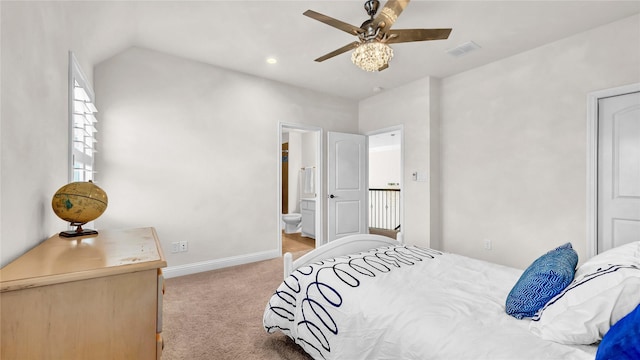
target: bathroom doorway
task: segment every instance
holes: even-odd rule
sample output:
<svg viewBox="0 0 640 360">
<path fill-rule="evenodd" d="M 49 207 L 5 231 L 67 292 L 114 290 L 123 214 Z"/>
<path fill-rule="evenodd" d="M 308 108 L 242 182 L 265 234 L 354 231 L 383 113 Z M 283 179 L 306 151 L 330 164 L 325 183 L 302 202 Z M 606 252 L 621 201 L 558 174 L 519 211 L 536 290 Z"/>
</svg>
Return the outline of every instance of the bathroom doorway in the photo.
<svg viewBox="0 0 640 360">
<path fill-rule="evenodd" d="M 322 203 L 321 198 L 322 188 L 322 128 L 300 125 L 279 123 L 279 173 L 278 189 L 279 195 L 278 218 L 279 248 L 282 253 L 313 249 L 322 243 Z"/>
</svg>

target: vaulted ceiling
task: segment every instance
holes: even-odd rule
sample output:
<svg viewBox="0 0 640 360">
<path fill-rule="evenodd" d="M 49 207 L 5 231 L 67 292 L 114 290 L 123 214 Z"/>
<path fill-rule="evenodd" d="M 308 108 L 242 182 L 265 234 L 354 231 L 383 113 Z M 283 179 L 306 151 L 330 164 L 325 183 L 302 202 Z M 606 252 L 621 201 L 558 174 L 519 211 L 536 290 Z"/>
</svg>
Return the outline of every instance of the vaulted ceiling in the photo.
<svg viewBox="0 0 640 360">
<path fill-rule="evenodd" d="M 454 28 L 448 40 L 393 44 L 395 56 L 387 70 L 370 74 L 354 66 L 348 52 L 320 63 L 314 62 L 316 58 L 355 40 L 353 36 L 302 15 L 305 10 L 310 9 L 357 26 L 367 19 L 363 0 L 321 1 L 287 0 L 261 0 L 257 1 L 124 1 L 111 3 L 112 26 L 131 29 L 130 44 L 164 52 L 245 73 L 348 98 L 361 99 L 372 95 L 376 90 L 393 88 L 427 76 L 442 78 L 493 62 L 566 37 L 640 13 L 640 1 L 428 1 L 412 0 L 392 28 Z M 477 43 L 481 48 L 458 58 L 446 51 L 469 41 Z M 275 65 L 265 62 L 270 56 L 278 60 Z M 91 7 L 91 1 L 82 6 Z"/>
</svg>

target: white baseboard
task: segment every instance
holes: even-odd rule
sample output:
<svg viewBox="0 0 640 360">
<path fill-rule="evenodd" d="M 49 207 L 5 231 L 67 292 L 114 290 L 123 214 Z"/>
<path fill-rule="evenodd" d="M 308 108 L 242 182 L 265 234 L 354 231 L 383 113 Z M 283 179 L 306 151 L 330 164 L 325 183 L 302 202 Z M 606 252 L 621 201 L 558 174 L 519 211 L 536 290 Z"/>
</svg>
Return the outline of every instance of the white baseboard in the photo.
<svg viewBox="0 0 640 360">
<path fill-rule="evenodd" d="M 176 277 L 214 270 L 227 267 L 246 264 L 254 262 L 276 258 L 282 256 L 278 250 L 267 251 L 225 258 L 187 264 L 167 267 L 163 269 L 163 274 L 165 278 L 169 278 Z"/>
</svg>

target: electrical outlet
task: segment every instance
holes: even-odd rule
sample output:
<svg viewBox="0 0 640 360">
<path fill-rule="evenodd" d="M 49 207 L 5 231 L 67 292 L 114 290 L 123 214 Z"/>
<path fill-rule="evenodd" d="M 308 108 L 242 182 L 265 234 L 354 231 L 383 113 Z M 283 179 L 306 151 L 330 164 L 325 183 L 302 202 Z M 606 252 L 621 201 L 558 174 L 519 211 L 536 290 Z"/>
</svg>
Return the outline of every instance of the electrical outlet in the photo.
<svg viewBox="0 0 640 360">
<path fill-rule="evenodd" d="M 180 243 L 178 242 L 172 242 L 171 245 L 171 253 L 177 253 L 181 251 L 180 248 Z"/>
<path fill-rule="evenodd" d="M 180 252 L 184 252 L 188 251 L 188 241 L 180 241 L 179 244 L 179 248 Z"/>
<path fill-rule="evenodd" d="M 491 250 L 492 248 L 492 244 L 491 240 L 487 239 L 485 239 L 484 242 L 484 249 L 487 250 Z"/>
</svg>

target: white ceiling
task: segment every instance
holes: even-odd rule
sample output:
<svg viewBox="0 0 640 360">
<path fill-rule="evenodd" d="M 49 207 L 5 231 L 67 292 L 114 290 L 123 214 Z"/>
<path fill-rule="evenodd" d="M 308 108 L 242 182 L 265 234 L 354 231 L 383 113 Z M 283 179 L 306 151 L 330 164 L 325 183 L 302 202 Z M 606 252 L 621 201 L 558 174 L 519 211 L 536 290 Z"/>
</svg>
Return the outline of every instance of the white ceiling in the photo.
<svg viewBox="0 0 640 360">
<path fill-rule="evenodd" d="M 118 6 L 126 7 L 127 20 L 121 19 L 121 24 L 133 29 L 133 44 L 257 76 L 352 99 L 362 99 L 374 94 L 374 88 L 390 89 L 427 76 L 446 77 L 639 13 L 640 1 L 437 1 L 415 0 L 411 2 L 393 26 L 394 29 L 411 28 L 454 28 L 448 40 L 396 44 L 392 45 L 395 55 L 388 69 L 378 73 L 369 73 L 359 69 L 350 62 L 350 53 L 343 54 L 321 63 L 315 63 L 314 59 L 355 40 L 353 36 L 302 15 L 305 10 L 310 9 L 357 26 L 368 18 L 363 8 L 364 0 L 321 1 L 281 0 L 237 1 L 198 1 L 120 2 Z M 475 41 L 482 48 L 461 57 L 450 56 L 445 51 L 468 41 Z M 266 57 L 275 57 L 279 62 L 274 65 L 266 64 Z"/>
</svg>

